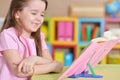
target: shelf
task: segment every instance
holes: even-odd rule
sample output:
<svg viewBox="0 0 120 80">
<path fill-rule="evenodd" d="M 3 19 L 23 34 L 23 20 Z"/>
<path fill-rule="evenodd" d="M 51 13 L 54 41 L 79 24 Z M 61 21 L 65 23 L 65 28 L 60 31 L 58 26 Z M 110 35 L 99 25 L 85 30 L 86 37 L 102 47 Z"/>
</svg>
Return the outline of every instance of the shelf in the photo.
<svg viewBox="0 0 120 80">
<path fill-rule="evenodd" d="M 51 22 L 51 18 L 47 18 L 45 17 L 44 21 L 40 29 L 40 31 L 44 33 L 46 42 L 49 43 L 51 42 L 50 37 L 51 28 L 50 30 Z"/>
<path fill-rule="evenodd" d="M 51 29 L 52 27 L 51 31 L 51 35 L 52 39 L 51 37 L 52 43 L 53 44 L 60 44 L 58 45 L 62 44 L 66 45 L 70 44 L 71 45 L 75 45 L 77 42 L 77 18 L 69 17 L 54 17 L 52 18 Z"/>
<path fill-rule="evenodd" d="M 104 31 L 104 19 L 102 18 L 79 18 L 78 21 L 78 44 L 86 43 L 87 41 L 87 43 L 90 42 L 91 39 L 98 37 L 102 35 Z"/>
<path fill-rule="evenodd" d="M 70 49 L 74 49 L 72 50 L 74 55 L 74 60 L 76 57 L 76 45 L 52 45 L 52 56 L 54 56 L 54 50 L 57 48 L 61 48 L 65 49 L 63 48 Z"/>
<path fill-rule="evenodd" d="M 115 28 L 116 27 L 120 28 L 120 19 L 118 18 L 106 18 L 105 21 L 105 30 L 109 30 L 111 28 Z"/>
</svg>

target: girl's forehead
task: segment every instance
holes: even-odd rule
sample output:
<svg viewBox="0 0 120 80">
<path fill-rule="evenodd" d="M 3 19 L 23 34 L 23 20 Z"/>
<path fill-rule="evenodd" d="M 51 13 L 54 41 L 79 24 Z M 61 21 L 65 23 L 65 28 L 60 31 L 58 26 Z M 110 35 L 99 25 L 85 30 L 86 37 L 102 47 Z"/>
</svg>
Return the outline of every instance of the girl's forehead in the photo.
<svg viewBox="0 0 120 80">
<path fill-rule="evenodd" d="M 45 10 L 45 6 L 47 6 L 44 4 L 46 3 L 41 0 L 29 0 L 25 5 L 26 8 L 31 9 L 40 10 L 44 11 Z"/>
</svg>

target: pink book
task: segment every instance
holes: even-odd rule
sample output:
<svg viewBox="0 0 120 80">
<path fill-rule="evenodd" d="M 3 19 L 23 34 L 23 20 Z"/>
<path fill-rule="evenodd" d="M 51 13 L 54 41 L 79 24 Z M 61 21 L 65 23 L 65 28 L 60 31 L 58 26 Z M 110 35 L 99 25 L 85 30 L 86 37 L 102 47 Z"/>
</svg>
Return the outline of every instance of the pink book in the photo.
<svg viewBox="0 0 120 80">
<path fill-rule="evenodd" d="M 103 59 L 114 46 L 118 43 L 120 39 L 116 39 L 118 40 L 111 40 L 106 42 L 100 43 L 98 44 L 98 48 L 94 55 L 90 60 L 89 62 L 93 67 L 97 65 L 99 62 L 99 60 L 100 62 L 102 58 Z M 101 46 L 102 46 L 102 47 L 101 48 Z"/>
<path fill-rule="evenodd" d="M 58 79 L 58 80 L 61 80 L 62 78 L 65 78 L 65 77 L 71 76 L 71 75 L 76 74 L 77 70 L 80 68 L 81 69 L 81 71 L 79 71 L 80 73 L 85 70 L 87 67 L 86 65 L 88 61 L 92 57 L 94 49 L 95 50 L 95 48 L 94 47 L 96 47 L 96 43 L 90 43 L 89 46 L 86 49 L 85 48 L 81 55 L 79 56 L 79 58 L 76 59 L 72 64 Z M 90 52 L 88 53 L 88 52 Z M 90 54 L 88 55 L 88 54 Z"/>
<path fill-rule="evenodd" d="M 72 41 L 73 39 L 73 30 L 74 32 L 73 27 L 73 22 L 66 22 L 65 25 L 65 40 L 68 41 Z"/>
<path fill-rule="evenodd" d="M 65 35 L 64 37 L 65 33 L 65 22 L 61 21 L 60 21 L 58 22 L 57 23 L 57 40 L 63 40 L 61 41 L 65 40 Z"/>
<path fill-rule="evenodd" d="M 104 56 L 119 42 L 119 39 L 115 39 L 117 40 L 111 40 L 104 42 L 100 43 L 92 42 L 84 49 L 82 53 L 71 65 L 62 75 L 59 75 L 61 76 L 57 79 L 60 80 L 67 77 L 74 75 L 80 74 L 84 72 L 89 71 L 88 64 L 89 64 L 93 67 L 95 67 Z"/>
</svg>

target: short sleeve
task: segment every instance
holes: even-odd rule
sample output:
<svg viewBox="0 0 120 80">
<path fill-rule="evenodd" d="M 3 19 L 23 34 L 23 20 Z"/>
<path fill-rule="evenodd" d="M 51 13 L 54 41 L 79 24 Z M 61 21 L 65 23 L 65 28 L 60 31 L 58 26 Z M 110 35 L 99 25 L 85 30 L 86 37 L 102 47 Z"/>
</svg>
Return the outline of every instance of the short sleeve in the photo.
<svg viewBox="0 0 120 80">
<path fill-rule="evenodd" d="M 18 46 L 16 41 L 15 38 L 14 34 L 12 34 L 8 32 L 5 30 L 4 31 L 0 33 L 0 51 L 2 51 L 10 49 L 18 49 Z"/>
<path fill-rule="evenodd" d="M 48 49 L 45 41 L 45 37 L 43 33 L 40 34 L 41 38 L 42 50 Z"/>
</svg>

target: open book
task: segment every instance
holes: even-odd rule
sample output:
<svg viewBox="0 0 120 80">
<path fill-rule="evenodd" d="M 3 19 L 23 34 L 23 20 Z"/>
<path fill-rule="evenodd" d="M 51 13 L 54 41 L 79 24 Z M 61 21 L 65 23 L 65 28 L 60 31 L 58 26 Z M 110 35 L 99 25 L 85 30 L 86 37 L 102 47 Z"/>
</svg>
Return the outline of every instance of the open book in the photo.
<svg viewBox="0 0 120 80">
<path fill-rule="evenodd" d="M 59 75 L 61 76 L 57 79 L 60 80 L 67 77 L 73 78 L 78 77 L 91 77 L 96 78 L 100 78 L 103 76 L 95 75 L 95 74 L 92 68 L 96 66 L 109 51 L 118 43 L 120 39 L 114 39 L 116 40 L 111 40 L 99 43 L 93 42 L 92 42 L 85 48 L 81 54 L 69 67 L 62 75 Z M 92 75 L 87 72 L 91 71 Z"/>
</svg>

